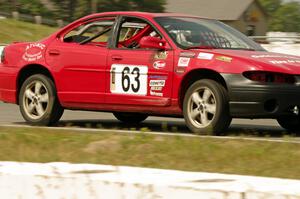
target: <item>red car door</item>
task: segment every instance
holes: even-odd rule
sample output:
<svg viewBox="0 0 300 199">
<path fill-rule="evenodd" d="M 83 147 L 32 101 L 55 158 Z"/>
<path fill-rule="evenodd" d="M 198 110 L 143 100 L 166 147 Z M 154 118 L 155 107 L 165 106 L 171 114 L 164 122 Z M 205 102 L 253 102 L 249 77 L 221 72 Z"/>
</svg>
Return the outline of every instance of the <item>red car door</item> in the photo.
<svg viewBox="0 0 300 199">
<path fill-rule="evenodd" d="M 152 35 L 159 36 L 157 32 L 146 22 L 140 19 L 129 17 L 131 18 L 123 18 L 120 26 L 119 35 L 115 45 L 116 47 L 109 50 L 108 56 L 107 77 L 107 103 L 114 104 L 145 106 L 168 106 L 171 104 L 173 64 L 173 50 L 144 49 L 139 46 L 139 42 L 142 37 Z"/>
<path fill-rule="evenodd" d="M 111 32 L 115 19 L 111 17 L 109 18 L 103 18 L 86 23 L 72 30 L 61 38 L 51 43 L 47 50 L 47 59 L 48 63 L 51 67 L 55 68 L 58 94 L 62 103 L 80 103 L 81 105 L 85 103 L 105 103 L 105 70 L 107 63 L 107 57 L 108 53 L 107 46 L 107 42 Z"/>
</svg>

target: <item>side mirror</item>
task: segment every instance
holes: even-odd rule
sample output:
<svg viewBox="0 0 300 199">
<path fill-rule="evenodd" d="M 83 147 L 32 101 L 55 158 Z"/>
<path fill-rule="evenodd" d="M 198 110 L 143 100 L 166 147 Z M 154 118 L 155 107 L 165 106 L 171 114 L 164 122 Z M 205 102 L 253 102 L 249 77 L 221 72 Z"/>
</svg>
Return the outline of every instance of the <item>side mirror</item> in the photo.
<svg viewBox="0 0 300 199">
<path fill-rule="evenodd" d="M 139 43 L 141 49 L 142 48 L 150 48 L 154 49 L 165 50 L 166 48 L 165 46 L 166 42 L 160 39 L 160 38 L 148 36 L 146 36 L 142 38 Z"/>
</svg>

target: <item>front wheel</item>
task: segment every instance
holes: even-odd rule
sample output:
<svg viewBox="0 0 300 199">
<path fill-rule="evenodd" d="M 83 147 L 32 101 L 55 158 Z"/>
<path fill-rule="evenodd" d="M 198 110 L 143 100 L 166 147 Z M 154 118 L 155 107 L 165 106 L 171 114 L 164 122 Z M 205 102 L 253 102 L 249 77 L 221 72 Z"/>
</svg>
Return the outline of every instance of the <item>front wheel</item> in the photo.
<svg viewBox="0 0 300 199">
<path fill-rule="evenodd" d="M 127 113 L 117 112 L 112 114 L 120 121 L 125 123 L 136 124 L 140 123 L 145 120 L 147 119 L 148 115 L 143 114 L 139 113 Z"/>
<path fill-rule="evenodd" d="M 219 135 L 225 131 L 229 127 L 231 120 L 229 109 L 229 102 L 227 93 L 224 87 L 215 81 L 207 79 L 196 81 L 196 82 L 190 86 L 186 93 L 184 98 L 183 109 L 183 113 L 186 123 L 188 127 L 193 133 L 210 135 L 212 134 Z"/>
<path fill-rule="evenodd" d="M 59 102 L 57 97 L 56 90 L 55 86 L 52 80 L 46 76 L 41 74 L 37 74 L 29 77 L 23 84 L 20 90 L 19 97 L 19 103 L 20 111 L 24 119 L 29 123 L 33 125 L 44 125 L 48 126 L 57 123 L 61 117 L 64 111 Z"/>
<path fill-rule="evenodd" d="M 290 131 L 296 133 L 298 135 L 300 135 L 300 116 L 294 115 L 290 115 L 288 116 L 284 116 L 277 118 L 277 122 L 281 125 L 280 126 L 288 131 Z"/>
</svg>

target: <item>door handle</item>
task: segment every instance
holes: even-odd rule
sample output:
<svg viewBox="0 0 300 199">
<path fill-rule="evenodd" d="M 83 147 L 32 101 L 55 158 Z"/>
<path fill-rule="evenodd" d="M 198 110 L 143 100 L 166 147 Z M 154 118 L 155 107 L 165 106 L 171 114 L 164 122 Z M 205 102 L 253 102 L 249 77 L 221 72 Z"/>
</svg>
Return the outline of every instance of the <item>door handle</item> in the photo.
<svg viewBox="0 0 300 199">
<path fill-rule="evenodd" d="M 51 49 L 53 50 L 49 50 L 49 55 L 54 55 L 52 56 L 60 55 L 60 51 L 59 50 Z"/>
<path fill-rule="evenodd" d="M 119 61 L 123 59 L 123 57 L 119 55 L 114 55 L 111 57 L 113 61 Z"/>
</svg>

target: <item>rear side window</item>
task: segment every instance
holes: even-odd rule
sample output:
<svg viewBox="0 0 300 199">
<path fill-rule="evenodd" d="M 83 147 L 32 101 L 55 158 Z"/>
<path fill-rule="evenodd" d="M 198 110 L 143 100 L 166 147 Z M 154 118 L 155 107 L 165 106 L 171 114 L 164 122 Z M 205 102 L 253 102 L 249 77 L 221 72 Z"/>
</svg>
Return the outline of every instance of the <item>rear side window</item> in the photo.
<svg viewBox="0 0 300 199">
<path fill-rule="evenodd" d="M 108 41 L 111 35 L 113 27 L 115 22 L 115 18 L 102 18 L 100 19 L 95 21 L 89 22 L 75 28 L 65 35 L 63 41 L 67 43 L 71 43 L 88 44 L 103 46 L 107 46 Z"/>
</svg>

